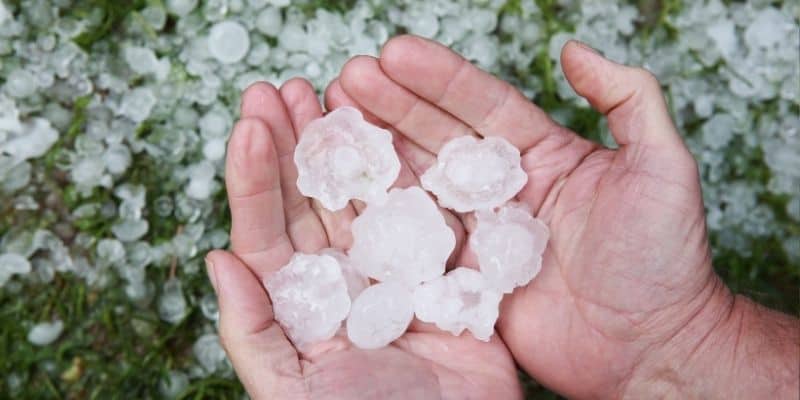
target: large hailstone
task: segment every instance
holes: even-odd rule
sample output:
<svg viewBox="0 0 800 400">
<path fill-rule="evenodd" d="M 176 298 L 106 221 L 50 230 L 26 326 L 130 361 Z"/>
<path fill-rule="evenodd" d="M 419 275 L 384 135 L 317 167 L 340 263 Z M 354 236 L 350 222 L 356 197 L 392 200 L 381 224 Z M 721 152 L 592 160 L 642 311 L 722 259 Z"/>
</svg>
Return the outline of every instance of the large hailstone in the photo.
<svg viewBox="0 0 800 400">
<path fill-rule="evenodd" d="M 443 274 L 446 262 L 455 246 L 455 236 L 432 199 L 420 187 L 410 187 L 406 189 L 392 189 L 389 193 L 386 202 L 381 204 L 369 204 L 362 214 L 351 223 L 353 245 L 349 253 L 350 257 L 365 275 L 380 281 L 400 282 L 412 286 L 434 278 Z"/>
<path fill-rule="evenodd" d="M 347 286 L 349 296 L 352 301 L 365 289 L 369 286 L 369 279 L 361 273 L 360 269 L 358 269 L 350 258 L 345 253 L 338 249 L 330 248 L 326 248 L 321 251 L 320 254 L 333 257 L 339 264 Z"/>
<path fill-rule="evenodd" d="M 464 267 L 459 267 L 445 275 L 424 283 L 414 291 L 414 307 L 417 318 L 422 321 L 434 323 L 439 328 L 450 332 L 455 335 L 459 335 L 467 328 L 475 338 L 487 342 L 494 332 L 494 326 L 499 314 L 499 304 L 502 298 L 502 293 L 490 285 L 479 271 Z"/>
<path fill-rule="evenodd" d="M 520 204 L 511 203 L 496 210 L 483 210 L 476 213 L 477 227 L 470 237 L 469 243 L 471 248 L 477 255 L 481 272 L 492 286 L 505 293 L 511 293 L 515 287 L 526 285 L 539 273 L 542 263 L 542 256 L 549 238 L 549 228 L 540 220 L 535 218 Z"/>
<path fill-rule="evenodd" d="M 436 195 L 441 206 L 460 212 L 466 212 L 482 209 L 490 209 L 501 205 L 516 195 L 527 182 L 527 175 L 520 166 L 521 159 L 519 150 L 505 139 L 493 136 L 480 139 L 468 135 L 452 139 L 443 146 L 437 157 L 437 162 L 428 169 L 421 177 L 422 186 Z"/>
<path fill-rule="evenodd" d="M 350 310 L 351 303 L 346 283 L 338 262 L 332 256 L 295 253 L 289 262 L 266 281 L 265 285 L 272 301 L 275 317 L 293 343 L 302 350 L 304 345 L 329 339 L 333 337 Z"/>
<path fill-rule="evenodd" d="M 399 176 L 400 162 L 393 146 L 390 132 L 368 123 L 357 109 L 350 107 L 343 107 L 335 110 L 324 117 L 310 122 L 302 132 L 293 157 L 298 169 L 297 187 L 302 194 L 319 200 L 326 209 L 335 211 L 344 208 L 350 199 L 359 199 L 367 202 L 380 201 L 385 198 L 387 190 Z"/>
<path fill-rule="evenodd" d="M 413 298 L 411 290 L 402 284 L 391 282 L 382 282 L 369 287 L 360 294 L 353 303 L 346 325 L 347 335 L 350 341 L 359 348 L 368 349 L 374 349 L 384 347 L 401 336 L 406 330 L 414 316 Z"/>
</svg>

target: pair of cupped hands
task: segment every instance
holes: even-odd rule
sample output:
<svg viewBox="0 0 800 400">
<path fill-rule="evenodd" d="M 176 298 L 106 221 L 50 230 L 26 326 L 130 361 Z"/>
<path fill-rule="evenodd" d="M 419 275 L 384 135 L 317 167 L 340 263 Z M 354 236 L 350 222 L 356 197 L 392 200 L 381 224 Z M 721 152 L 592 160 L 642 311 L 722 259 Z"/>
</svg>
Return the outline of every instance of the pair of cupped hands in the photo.
<svg viewBox="0 0 800 400">
<path fill-rule="evenodd" d="M 293 151 L 305 124 L 324 115 L 317 96 L 308 81 L 293 78 L 278 89 L 266 83 L 256 83 L 243 92 L 241 118 L 235 126 L 228 147 L 225 177 L 232 220 L 231 251 L 213 250 L 206 258 L 209 276 L 218 296 L 220 338 L 238 375 L 251 397 L 257 399 L 439 399 L 513 399 L 522 397 L 517 365 L 547 386 L 569 397 L 629 397 L 657 382 L 665 361 L 681 356 L 682 343 L 707 331 L 729 306 L 731 295 L 712 269 L 697 167 L 669 116 L 658 82 L 647 71 L 613 63 L 579 42 L 568 42 L 561 53 L 562 68 L 573 89 L 606 117 L 618 149 L 604 148 L 561 126 L 510 85 L 481 70 L 441 44 L 413 36 L 399 36 L 385 44 L 379 57 L 358 56 L 349 61 L 324 94 L 325 109 L 350 106 L 361 109 L 367 120 L 392 132 L 402 166 L 396 187 L 419 185 L 418 177 L 433 163 L 442 144 L 459 135 L 501 136 L 519 148 L 529 181 L 516 198 L 550 226 L 551 235 L 540 274 L 529 284 L 504 297 L 495 334 L 488 343 L 476 340 L 467 332 L 458 337 L 416 320 L 405 335 L 384 349 L 360 350 L 338 336 L 304 354 L 297 352 L 275 320 L 262 281 L 286 264 L 295 251 L 313 253 L 328 246 L 347 250 L 351 244 L 350 223 L 364 207 L 355 202 L 339 212 L 331 212 L 298 193 Z M 466 240 L 474 226 L 471 216 L 440 210 L 457 237 L 457 246 L 449 266 L 478 266 Z"/>
</svg>

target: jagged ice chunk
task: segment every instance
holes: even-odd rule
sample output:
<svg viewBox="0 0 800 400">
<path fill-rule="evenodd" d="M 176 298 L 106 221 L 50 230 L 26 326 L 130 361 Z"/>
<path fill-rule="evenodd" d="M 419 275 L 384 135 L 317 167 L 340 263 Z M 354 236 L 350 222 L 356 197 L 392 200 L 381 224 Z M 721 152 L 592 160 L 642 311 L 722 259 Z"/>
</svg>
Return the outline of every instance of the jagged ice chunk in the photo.
<svg viewBox="0 0 800 400">
<path fill-rule="evenodd" d="M 329 339 L 334 335 L 349 312 L 351 303 L 346 284 L 338 262 L 332 256 L 295 253 L 289 262 L 266 281 L 265 285 L 272 301 L 276 320 L 280 323 L 290 340 L 299 348 L 311 343 Z"/>
<path fill-rule="evenodd" d="M 467 328 L 475 338 L 487 342 L 494 332 L 494 326 L 499 314 L 499 303 L 502 298 L 502 293 L 496 289 L 491 287 L 484 277 L 479 271 L 464 267 L 458 267 L 445 275 L 424 283 L 414 291 L 414 307 L 417 318 L 425 322 L 435 323 L 438 328 L 448 331 L 455 335 L 459 335 Z"/>
<path fill-rule="evenodd" d="M 446 261 L 455 247 L 455 236 L 432 199 L 420 187 L 410 187 L 406 189 L 392 189 L 389 193 L 386 202 L 382 204 L 369 204 L 362 214 L 352 222 L 353 245 L 349 254 L 356 265 L 369 277 L 382 281 L 390 281 L 413 285 L 432 279 L 444 273 Z"/>
<path fill-rule="evenodd" d="M 518 193 L 527 181 L 527 175 L 520 166 L 521 160 L 519 150 L 503 138 L 492 136 L 480 140 L 472 136 L 463 136 L 451 140 L 443 146 L 437 157 L 437 162 L 420 177 L 422 186 L 436 195 L 441 206 L 453 209 L 459 212 L 466 212 L 500 206 Z"/>
<path fill-rule="evenodd" d="M 357 199 L 369 202 L 378 201 L 384 198 L 389 187 L 399 177 L 400 163 L 393 146 L 391 134 L 387 131 L 368 123 L 357 109 L 350 107 L 343 107 L 335 110 L 324 117 L 310 122 L 303 131 L 293 157 L 298 169 L 297 187 L 303 195 L 318 199 L 326 209 L 335 211 L 344 208 L 349 200 Z"/>
<path fill-rule="evenodd" d="M 382 282 L 369 287 L 360 294 L 353 303 L 346 325 L 348 338 L 357 347 L 365 349 L 376 349 L 387 345 L 398 338 L 403 334 L 413 318 L 414 313 L 412 292 L 408 287 L 394 282 Z"/>
<path fill-rule="evenodd" d="M 542 254 L 549 238 L 549 228 L 540 220 L 535 218 L 523 207 L 515 203 L 510 203 L 496 211 L 484 210 L 476 212 L 477 228 L 471 236 L 469 242 L 471 249 L 477 254 L 481 272 L 492 286 L 505 293 L 510 293 L 515 287 L 526 285 L 540 272 L 542 261 Z"/>
<path fill-rule="evenodd" d="M 355 299 L 361 292 L 369 286 L 369 279 L 361 273 L 350 258 L 345 253 L 338 249 L 330 248 L 321 250 L 320 254 L 331 256 L 338 262 L 345 280 L 351 301 Z"/>
</svg>

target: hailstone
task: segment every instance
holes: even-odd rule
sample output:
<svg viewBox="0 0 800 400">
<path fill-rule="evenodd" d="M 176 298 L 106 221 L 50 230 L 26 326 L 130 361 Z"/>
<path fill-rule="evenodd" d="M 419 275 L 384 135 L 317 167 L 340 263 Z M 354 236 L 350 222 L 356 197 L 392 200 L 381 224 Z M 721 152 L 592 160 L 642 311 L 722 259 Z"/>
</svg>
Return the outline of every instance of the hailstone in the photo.
<svg viewBox="0 0 800 400">
<path fill-rule="evenodd" d="M 521 160 L 519 150 L 505 139 L 495 136 L 479 139 L 468 135 L 452 139 L 444 145 L 437 156 L 437 160 L 421 177 L 422 186 L 436 195 L 441 206 L 462 212 L 498 207 L 516 195 L 527 182 L 527 175 L 520 166 Z"/>
<path fill-rule="evenodd" d="M 337 260 L 339 264 L 347 286 L 348 291 L 351 301 L 355 299 L 361 292 L 369 286 L 369 279 L 361 273 L 350 258 L 345 253 L 338 249 L 330 248 L 321 250 L 320 254 L 330 256 Z"/>
<path fill-rule="evenodd" d="M 317 199 L 327 209 L 334 211 L 344 208 L 350 199 L 357 199 L 369 202 L 381 201 L 385 198 L 387 190 L 399 176 L 400 162 L 393 146 L 391 133 L 365 121 L 360 111 L 351 107 L 341 107 L 323 117 L 310 122 L 302 132 L 293 157 L 298 170 L 297 187 L 303 195 Z"/>
<path fill-rule="evenodd" d="M 455 234 L 446 223 L 442 214 L 432 199 L 420 187 L 410 187 L 406 189 L 391 189 L 384 204 L 369 204 L 363 212 L 351 224 L 353 239 L 353 245 L 348 254 L 365 276 L 381 281 L 390 281 L 403 283 L 410 286 L 432 279 L 443 274 L 446 262 L 455 246 Z"/>
<path fill-rule="evenodd" d="M 414 307 L 417 318 L 422 321 L 434 323 L 439 328 L 455 335 L 459 335 L 467 328 L 475 338 L 487 342 L 494 332 L 494 326 L 499 314 L 499 304 L 502 298 L 502 293 L 489 285 L 482 273 L 476 270 L 464 267 L 458 267 L 445 275 L 424 283 L 414 291 Z"/>
<path fill-rule="evenodd" d="M 275 318 L 280 324 L 292 342 L 301 350 L 307 344 L 326 340 L 333 337 L 350 310 L 351 303 L 346 282 L 336 259 L 328 255 L 318 255 L 295 253 L 289 262 L 267 280 L 265 286 L 272 301 Z"/>
<path fill-rule="evenodd" d="M 346 325 L 347 335 L 350 341 L 359 348 L 372 349 L 383 347 L 400 337 L 406 330 L 414 316 L 413 298 L 411 290 L 402 284 L 391 282 L 382 282 L 369 287 L 360 294 L 353 303 Z"/>
<path fill-rule="evenodd" d="M 535 218 L 522 206 L 516 203 L 510 203 L 496 210 L 483 210 L 476 212 L 477 226 L 469 240 L 470 247 L 476 253 L 481 271 L 491 285 L 504 293 L 511 293 L 515 287 L 526 285 L 539 273 L 542 263 L 542 256 L 549 238 L 549 228 L 540 220 Z"/>
</svg>

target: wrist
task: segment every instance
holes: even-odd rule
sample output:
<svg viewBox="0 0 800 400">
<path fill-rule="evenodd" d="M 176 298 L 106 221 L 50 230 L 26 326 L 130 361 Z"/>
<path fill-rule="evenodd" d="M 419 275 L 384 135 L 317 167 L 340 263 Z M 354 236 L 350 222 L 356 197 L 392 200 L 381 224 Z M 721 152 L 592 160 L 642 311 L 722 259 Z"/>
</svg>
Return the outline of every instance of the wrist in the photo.
<svg viewBox="0 0 800 400">
<path fill-rule="evenodd" d="M 692 398 L 785 398 L 797 395 L 800 358 L 800 325 L 797 319 L 765 308 L 742 296 L 732 294 L 716 275 L 710 286 L 707 301 L 685 325 L 667 340 L 653 346 L 633 373 L 625 391 L 625 397 L 632 398 L 669 397 Z"/>
</svg>

